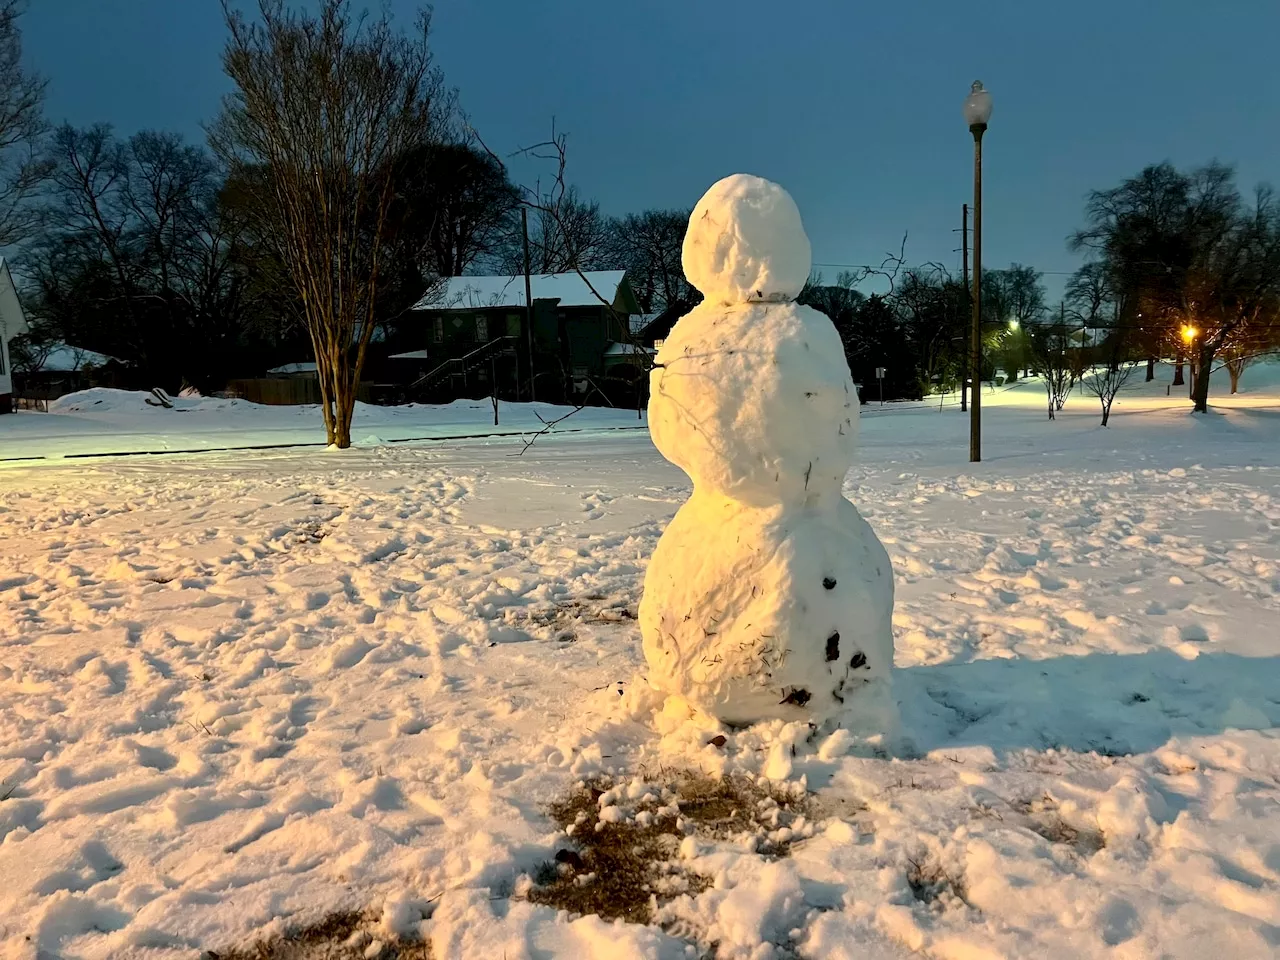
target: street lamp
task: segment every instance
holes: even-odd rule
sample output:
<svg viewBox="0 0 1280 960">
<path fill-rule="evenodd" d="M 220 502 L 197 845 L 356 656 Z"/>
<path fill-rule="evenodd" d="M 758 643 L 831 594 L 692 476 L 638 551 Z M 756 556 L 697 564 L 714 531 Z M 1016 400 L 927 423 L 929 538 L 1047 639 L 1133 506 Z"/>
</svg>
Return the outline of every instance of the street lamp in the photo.
<svg viewBox="0 0 1280 960">
<path fill-rule="evenodd" d="M 1194 342 L 1199 332 L 1197 328 L 1189 324 L 1184 324 L 1181 329 L 1181 337 L 1187 345 L 1187 357 L 1190 370 L 1189 387 L 1189 397 L 1194 399 L 1197 370 L 1194 351 Z"/>
<path fill-rule="evenodd" d="M 982 367 L 981 336 L 981 269 L 982 207 L 982 140 L 992 112 L 992 99 L 979 80 L 974 82 L 964 104 L 964 118 L 974 138 L 974 211 L 973 276 L 970 365 L 974 387 L 972 391 L 970 409 L 970 462 L 979 462 L 981 458 L 980 385 Z"/>
</svg>

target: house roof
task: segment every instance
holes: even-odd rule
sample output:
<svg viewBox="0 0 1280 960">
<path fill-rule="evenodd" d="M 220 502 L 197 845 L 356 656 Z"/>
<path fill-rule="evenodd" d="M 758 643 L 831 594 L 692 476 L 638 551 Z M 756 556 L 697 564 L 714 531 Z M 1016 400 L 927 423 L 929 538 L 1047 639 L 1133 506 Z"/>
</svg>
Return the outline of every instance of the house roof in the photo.
<svg viewBox="0 0 1280 960">
<path fill-rule="evenodd" d="M 603 355 L 607 357 L 618 356 L 630 356 L 646 354 L 651 356 L 657 354 L 655 349 L 628 343 L 611 342 L 604 351 Z"/>
<path fill-rule="evenodd" d="M 414 305 L 414 310 L 440 310 L 488 307 L 522 307 L 526 305 L 523 275 L 509 276 L 473 276 L 449 278 Z M 616 302 L 625 277 L 625 270 L 531 276 L 530 283 L 533 300 L 558 300 L 560 305 L 569 307 L 600 305 L 602 297 L 610 306 Z"/>
<path fill-rule="evenodd" d="M 40 368 L 41 372 L 75 372 L 93 367 L 100 367 L 112 362 L 114 358 L 89 350 L 70 346 L 64 343 L 59 343 L 49 352 Z"/>
<path fill-rule="evenodd" d="M 288 374 L 317 373 L 317 364 L 314 362 L 296 362 L 294 363 L 287 363 L 274 368 L 269 369 L 266 373 L 275 375 Z"/>
</svg>

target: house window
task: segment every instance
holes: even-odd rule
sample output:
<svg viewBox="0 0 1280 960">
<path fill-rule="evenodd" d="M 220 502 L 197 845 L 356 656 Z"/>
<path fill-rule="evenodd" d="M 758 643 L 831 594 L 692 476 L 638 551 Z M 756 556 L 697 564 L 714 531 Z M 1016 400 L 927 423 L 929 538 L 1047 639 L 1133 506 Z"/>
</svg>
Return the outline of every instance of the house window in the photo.
<svg viewBox="0 0 1280 960">
<path fill-rule="evenodd" d="M 475 320 L 476 328 L 476 341 L 485 342 L 489 340 L 488 325 L 488 318 L 484 315 L 477 315 Z"/>
<path fill-rule="evenodd" d="M 506 335 L 510 337 L 515 337 L 519 336 L 521 329 L 521 318 L 519 314 L 507 314 L 506 321 Z"/>
<path fill-rule="evenodd" d="M 433 334 L 434 342 L 438 344 L 444 342 L 444 329 L 443 318 L 439 317 L 434 319 L 434 327 Z"/>
</svg>

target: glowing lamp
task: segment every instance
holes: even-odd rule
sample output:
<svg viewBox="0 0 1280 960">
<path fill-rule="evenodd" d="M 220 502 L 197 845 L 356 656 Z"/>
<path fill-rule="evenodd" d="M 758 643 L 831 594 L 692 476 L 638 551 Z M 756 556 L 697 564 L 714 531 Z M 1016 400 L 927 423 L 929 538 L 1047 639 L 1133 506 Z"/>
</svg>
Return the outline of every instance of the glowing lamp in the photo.
<svg viewBox="0 0 1280 960">
<path fill-rule="evenodd" d="M 964 102 L 964 120 L 971 129 L 976 127 L 985 128 L 989 121 L 992 110 L 992 101 L 991 96 L 980 81 L 974 81 L 969 94 Z"/>
</svg>

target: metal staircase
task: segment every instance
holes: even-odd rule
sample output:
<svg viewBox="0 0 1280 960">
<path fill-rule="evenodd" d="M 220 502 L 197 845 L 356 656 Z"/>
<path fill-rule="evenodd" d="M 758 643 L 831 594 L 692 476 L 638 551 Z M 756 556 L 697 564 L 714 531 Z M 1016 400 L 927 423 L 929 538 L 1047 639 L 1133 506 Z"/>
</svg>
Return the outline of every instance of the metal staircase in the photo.
<svg viewBox="0 0 1280 960">
<path fill-rule="evenodd" d="M 408 389 L 411 394 L 419 395 L 428 391 L 448 378 L 460 376 L 465 379 L 466 375 L 496 357 L 513 354 L 518 337 L 513 336 L 503 336 L 492 339 L 464 356 L 446 360 L 413 382 Z"/>
</svg>

